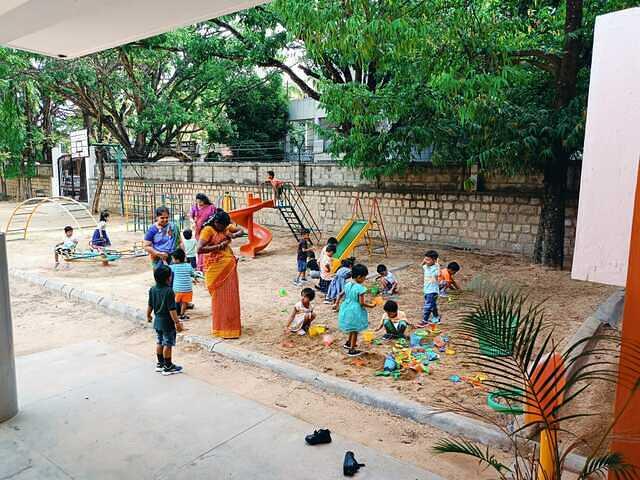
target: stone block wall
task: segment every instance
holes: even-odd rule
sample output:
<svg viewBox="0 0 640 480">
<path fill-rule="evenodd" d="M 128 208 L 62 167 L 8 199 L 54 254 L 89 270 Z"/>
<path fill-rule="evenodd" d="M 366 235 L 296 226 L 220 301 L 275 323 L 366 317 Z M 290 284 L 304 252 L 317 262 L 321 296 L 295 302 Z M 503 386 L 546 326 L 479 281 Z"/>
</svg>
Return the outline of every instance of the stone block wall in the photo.
<svg viewBox="0 0 640 480">
<path fill-rule="evenodd" d="M 31 178 L 30 181 L 23 182 L 23 183 L 29 191 L 27 196 L 32 197 L 41 192 L 43 192 L 45 196 L 51 196 L 51 177 L 45 177 L 37 176 Z M 18 198 L 19 181 L 18 179 L 7 179 L 6 181 L 8 198 Z"/>
<path fill-rule="evenodd" d="M 363 190 L 360 194 L 365 214 L 368 214 L 369 203 L 372 198 L 378 199 L 386 230 L 390 240 L 423 242 L 425 247 L 441 245 L 489 250 L 532 257 L 538 228 L 541 202 L 538 194 L 526 193 L 411 192 L 407 193 L 390 192 L 376 193 Z M 350 217 L 358 192 L 346 189 L 324 189 L 301 187 L 304 199 L 325 237 L 336 234 Z M 254 186 L 233 184 L 216 185 L 208 183 L 171 182 L 156 185 L 156 191 L 192 197 L 199 192 L 207 193 L 213 200 L 228 191 L 235 197 L 238 208 L 246 206 L 247 194 L 259 192 Z M 572 198 L 566 213 L 566 228 L 565 255 L 569 266 L 573 250 L 578 199 Z M 107 180 L 103 189 L 101 207 L 119 211 L 119 201 L 117 182 Z M 260 210 L 255 220 L 268 226 L 286 227 L 277 210 Z M 124 185 L 126 198 L 130 201 L 133 194 L 144 191 L 146 182 L 127 180 Z"/>
</svg>

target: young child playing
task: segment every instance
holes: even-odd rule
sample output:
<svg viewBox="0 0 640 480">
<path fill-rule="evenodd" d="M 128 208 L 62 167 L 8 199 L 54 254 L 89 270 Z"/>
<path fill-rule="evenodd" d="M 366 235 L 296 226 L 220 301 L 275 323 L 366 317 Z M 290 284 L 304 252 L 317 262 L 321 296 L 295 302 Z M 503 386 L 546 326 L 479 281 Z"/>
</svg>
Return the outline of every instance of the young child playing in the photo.
<svg viewBox="0 0 640 480">
<path fill-rule="evenodd" d="M 193 296 L 193 287 L 192 278 L 195 274 L 195 271 L 190 263 L 186 261 L 186 255 L 184 250 L 180 249 L 176 249 L 172 254 L 172 263 L 170 267 L 173 277 L 173 290 L 175 294 L 175 301 L 177 305 L 177 310 L 180 321 L 190 319 L 186 314 L 187 306 L 192 302 Z"/>
<path fill-rule="evenodd" d="M 186 228 L 183 232 L 183 244 L 188 263 L 190 263 L 194 270 L 197 268 L 197 240 L 194 239 L 192 230 Z"/>
<path fill-rule="evenodd" d="M 156 332 L 157 338 L 156 354 L 157 358 L 156 371 L 166 376 L 182 372 L 182 367 L 175 365 L 172 361 L 172 348 L 176 342 L 176 333 L 183 330 L 182 324 L 177 315 L 174 292 L 171 287 L 171 270 L 167 265 L 163 265 L 154 270 L 154 278 L 157 284 L 149 289 L 149 293 L 147 313 L 147 321 L 152 322 L 152 313 L 154 313 L 153 326 Z"/>
<path fill-rule="evenodd" d="M 54 257 L 55 263 L 54 267 L 56 270 L 59 266 L 59 259 L 60 255 L 65 256 L 72 254 L 75 250 L 78 243 L 78 240 L 74 236 L 74 232 L 73 227 L 69 226 L 65 226 L 64 229 L 65 238 L 63 242 L 56 244 L 54 250 Z"/>
<path fill-rule="evenodd" d="M 324 301 L 325 304 L 329 304 L 334 303 L 334 307 L 337 299 L 344 289 L 347 280 L 351 278 L 352 268 L 355 263 L 355 258 L 349 258 L 341 261 L 341 266 L 337 271 L 329 286 L 326 297 Z"/>
<path fill-rule="evenodd" d="M 461 290 L 460 286 L 457 283 L 454 278 L 455 274 L 460 271 L 461 267 L 457 262 L 450 262 L 447 267 L 440 270 L 438 279 L 439 283 L 439 295 L 442 297 L 448 297 L 447 293 L 448 289 L 457 290 Z"/>
<path fill-rule="evenodd" d="M 320 280 L 318 286 L 315 287 L 325 295 L 328 291 L 329 286 L 335 275 L 332 271 L 332 260 L 334 255 L 336 251 L 336 245 L 327 245 L 324 257 L 320 262 Z"/>
<path fill-rule="evenodd" d="M 440 323 L 440 317 L 438 316 L 437 301 L 439 290 L 438 278 L 440 271 L 440 267 L 438 263 L 438 253 L 434 250 L 428 250 L 425 254 L 422 264 L 424 275 L 424 285 L 423 290 L 424 296 L 423 319 L 419 324 L 420 327 L 424 327 L 431 323 L 435 324 Z"/>
<path fill-rule="evenodd" d="M 286 332 L 296 333 L 302 336 L 306 334 L 312 322 L 317 317 L 313 310 L 312 302 L 316 296 L 314 290 L 310 288 L 304 288 L 301 292 L 301 300 L 295 304 L 287 323 L 286 328 Z"/>
<path fill-rule="evenodd" d="M 400 311 L 397 303 L 393 300 L 389 300 L 383 305 L 384 313 L 380 323 L 375 331 L 378 331 L 384 328 L 386 332 L 383 338 L 387 340 L 393 339 L 406 338 L 405 333 L 408 326 L 414 327 L 407 319 L 406 314 L 402 311 Z"/>
<path fill-rule="evenodd" d="M 347 351 L 347 356 L 354 357 L 361 355 L 362 351 L 356 349 L 358 333 L 368 329 L 368 314 L 365 308 L 374 308 L 375 304 L 366 302 L 365 297 L 367 289 L 363 284 L 368 274 L 368 268 L 361 264 L 355 264 L 352 269 L 352 280 L 345 285 L 345 287 L 338 300 L 338 307 L 339 311 L 338 320 L 338 325 L 341 331 L 348 334 L 348 340 L 344 347 Z"/>
<path fill-rule="evenodd" d="M 293 283 L 298 286 L 302 283 L 307 281 L 306 275 L 307 267 L 307 255 L 312 251 L 310 237 L 310 231 L 306 228 L 301 231 L 302 237 L 298 243 L 297 256 L 297 276 Z"/>
<path fill-rule="evenodd" d="M 271 184 L 273 189 L 273 195 L 274 201 L 277 207 L 283 189 L 284 181 L 276 178 L 274 171 L 270 170 L 267 173 L 267 178 L 266 182 Z"/>
<path fill-rule="evenodd" d="M 384 264 L 378 265 L 376 270 L 378 275 L 377 275 L 376 279 L 380 288 L 380 291 L 383 296 L 389 296 L 398 293 L 398 282 L 394 275 L 387 268 Z"/>
<path fill-rule="evenodd" d="M 98 225 L 98 227 L 93 233 L 92 238 L 90 242 L 90 247 L 95 250 L 102 250 L 106 248 L 112 246 L 106 230 L 106 225 L 109 219 L 110 214 L 107 210 L 103 210 L 100 214 Z"/>
<path fill-rule="evenodd" d="M 315 279 L 320 279 L 320 267 L 315 255 L 314 251 L 309 251 L 308 253 L 307 266 L 309 273 L 310 278 Z"/>
</svg>

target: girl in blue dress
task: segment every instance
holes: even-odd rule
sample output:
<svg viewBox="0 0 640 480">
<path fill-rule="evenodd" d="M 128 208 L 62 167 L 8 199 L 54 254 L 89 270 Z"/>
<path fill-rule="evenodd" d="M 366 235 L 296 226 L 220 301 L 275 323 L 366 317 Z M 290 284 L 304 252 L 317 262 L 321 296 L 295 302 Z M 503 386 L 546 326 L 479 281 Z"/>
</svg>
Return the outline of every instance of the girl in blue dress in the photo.
<svg viewBox="0 0 640 480">
<path fill-rule="evenodd" d="M 363 285 L 368 274 L 368 268 L 360 263 L 352 267 L 352 280 L 346 284 L 343 291 L 338 298 L 338 306 L 339 310 L 338 321 L 338 325 L 341 331 L 348 334 L 348 340 L 344 347 L 347 351 L 347 355 L 353 357 L 361 355 L 362 351 L 356 349 L 358 333 L 368 328 L 368 314 L 365 308 L 374 308 L 375 304 L 366 302 L 365 295 L 368 289 Z"/>
<path fill-rule="evenodd" d="M 351 270 L 355 262 L 353 258 L 348 258 L 341 261 L 341 267 L 338 269 L 334 278 L 330 283 L 324 303 L 329 304 L 335 304 L 347 281 L 352 275 Z"/>
</svg>

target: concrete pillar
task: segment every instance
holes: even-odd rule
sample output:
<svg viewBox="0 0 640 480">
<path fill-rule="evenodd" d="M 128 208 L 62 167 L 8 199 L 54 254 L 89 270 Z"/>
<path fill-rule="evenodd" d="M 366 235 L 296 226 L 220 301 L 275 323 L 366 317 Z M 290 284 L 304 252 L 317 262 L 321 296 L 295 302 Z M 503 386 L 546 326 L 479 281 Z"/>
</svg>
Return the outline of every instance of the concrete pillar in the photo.
<svg viewBox="0 0 640 480">
<path fill-rule="evenodd" d="M 11 418 L 17 414 L 18 410 L 14 354 L 12 325 L 10 303 L 8 271 L 8 260 L 6 246 L 6 239 L 4 234 L 0 232 L 0 423 Z"/>
</svg>

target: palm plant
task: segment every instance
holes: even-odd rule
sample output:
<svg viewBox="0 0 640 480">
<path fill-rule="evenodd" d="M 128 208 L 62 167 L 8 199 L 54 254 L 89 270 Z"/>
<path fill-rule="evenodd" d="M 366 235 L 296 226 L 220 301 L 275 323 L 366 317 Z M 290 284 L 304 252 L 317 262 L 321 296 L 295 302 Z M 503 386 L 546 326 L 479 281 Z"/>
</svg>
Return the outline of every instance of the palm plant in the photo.
<svg viewBox="0 0 640 480">
<path fill-rule="evenodd" d="M 460 343 L 459 350 L 466 354 L 468 366 L 488 375 L 485 385 L 499 390 L 507 404 L 520 403 L 528 413 L 524 422 L 512 421 L 513 428 L 505 427 L 489 415 L 459 406 L 458 411 L 477 416 L 496 425 L 511 441 L 514 460 L 509 464 L 502 463 L 488 448 L 463 439 L 444 439 L 434 447 L 437 453 L 454 453 L 474 457 L 485 467 L 493 469 L 500 479 L 560 479 L 568 456 L 584 443 L 571 429 L 570 421 L 597 413 L 576 411 L 580 406 L 578 401 L 594 381 L 617 382 L 620 339 L 613 335 L 600 335 L 580 340 L 561 351 L 554 339 L 554 330 L 545 324 L 543 305 L 528 302 L 527 297 L 519 292 L 502 288 L 483 288 L 484 298 L 477 304 L 469 306 L 456 327 Z M 602 453 L 603 447 L 610 436 L 618 417 L 612 420 L 597 443 L 589 446 L 589 454 L 577 478 L 581 479 L 603 477 L 609 472 L 620 478 L 640 478 L 640 473 L 615 452 Z M 640 348 L 635 345 L 628 347 L 632 353 L 633 367 L 625 371 L 621 379 L 635 396 L 640 388 Z M 541 430 L 545 441 L 546 465 L 540 458 L 538 444 L 527 440 L 524 431 Z M 571 404 L 573 411 L 568 413 L 567 406 Z M 609 360 L 597 359 L 603 356 Z"/>
</svg>

